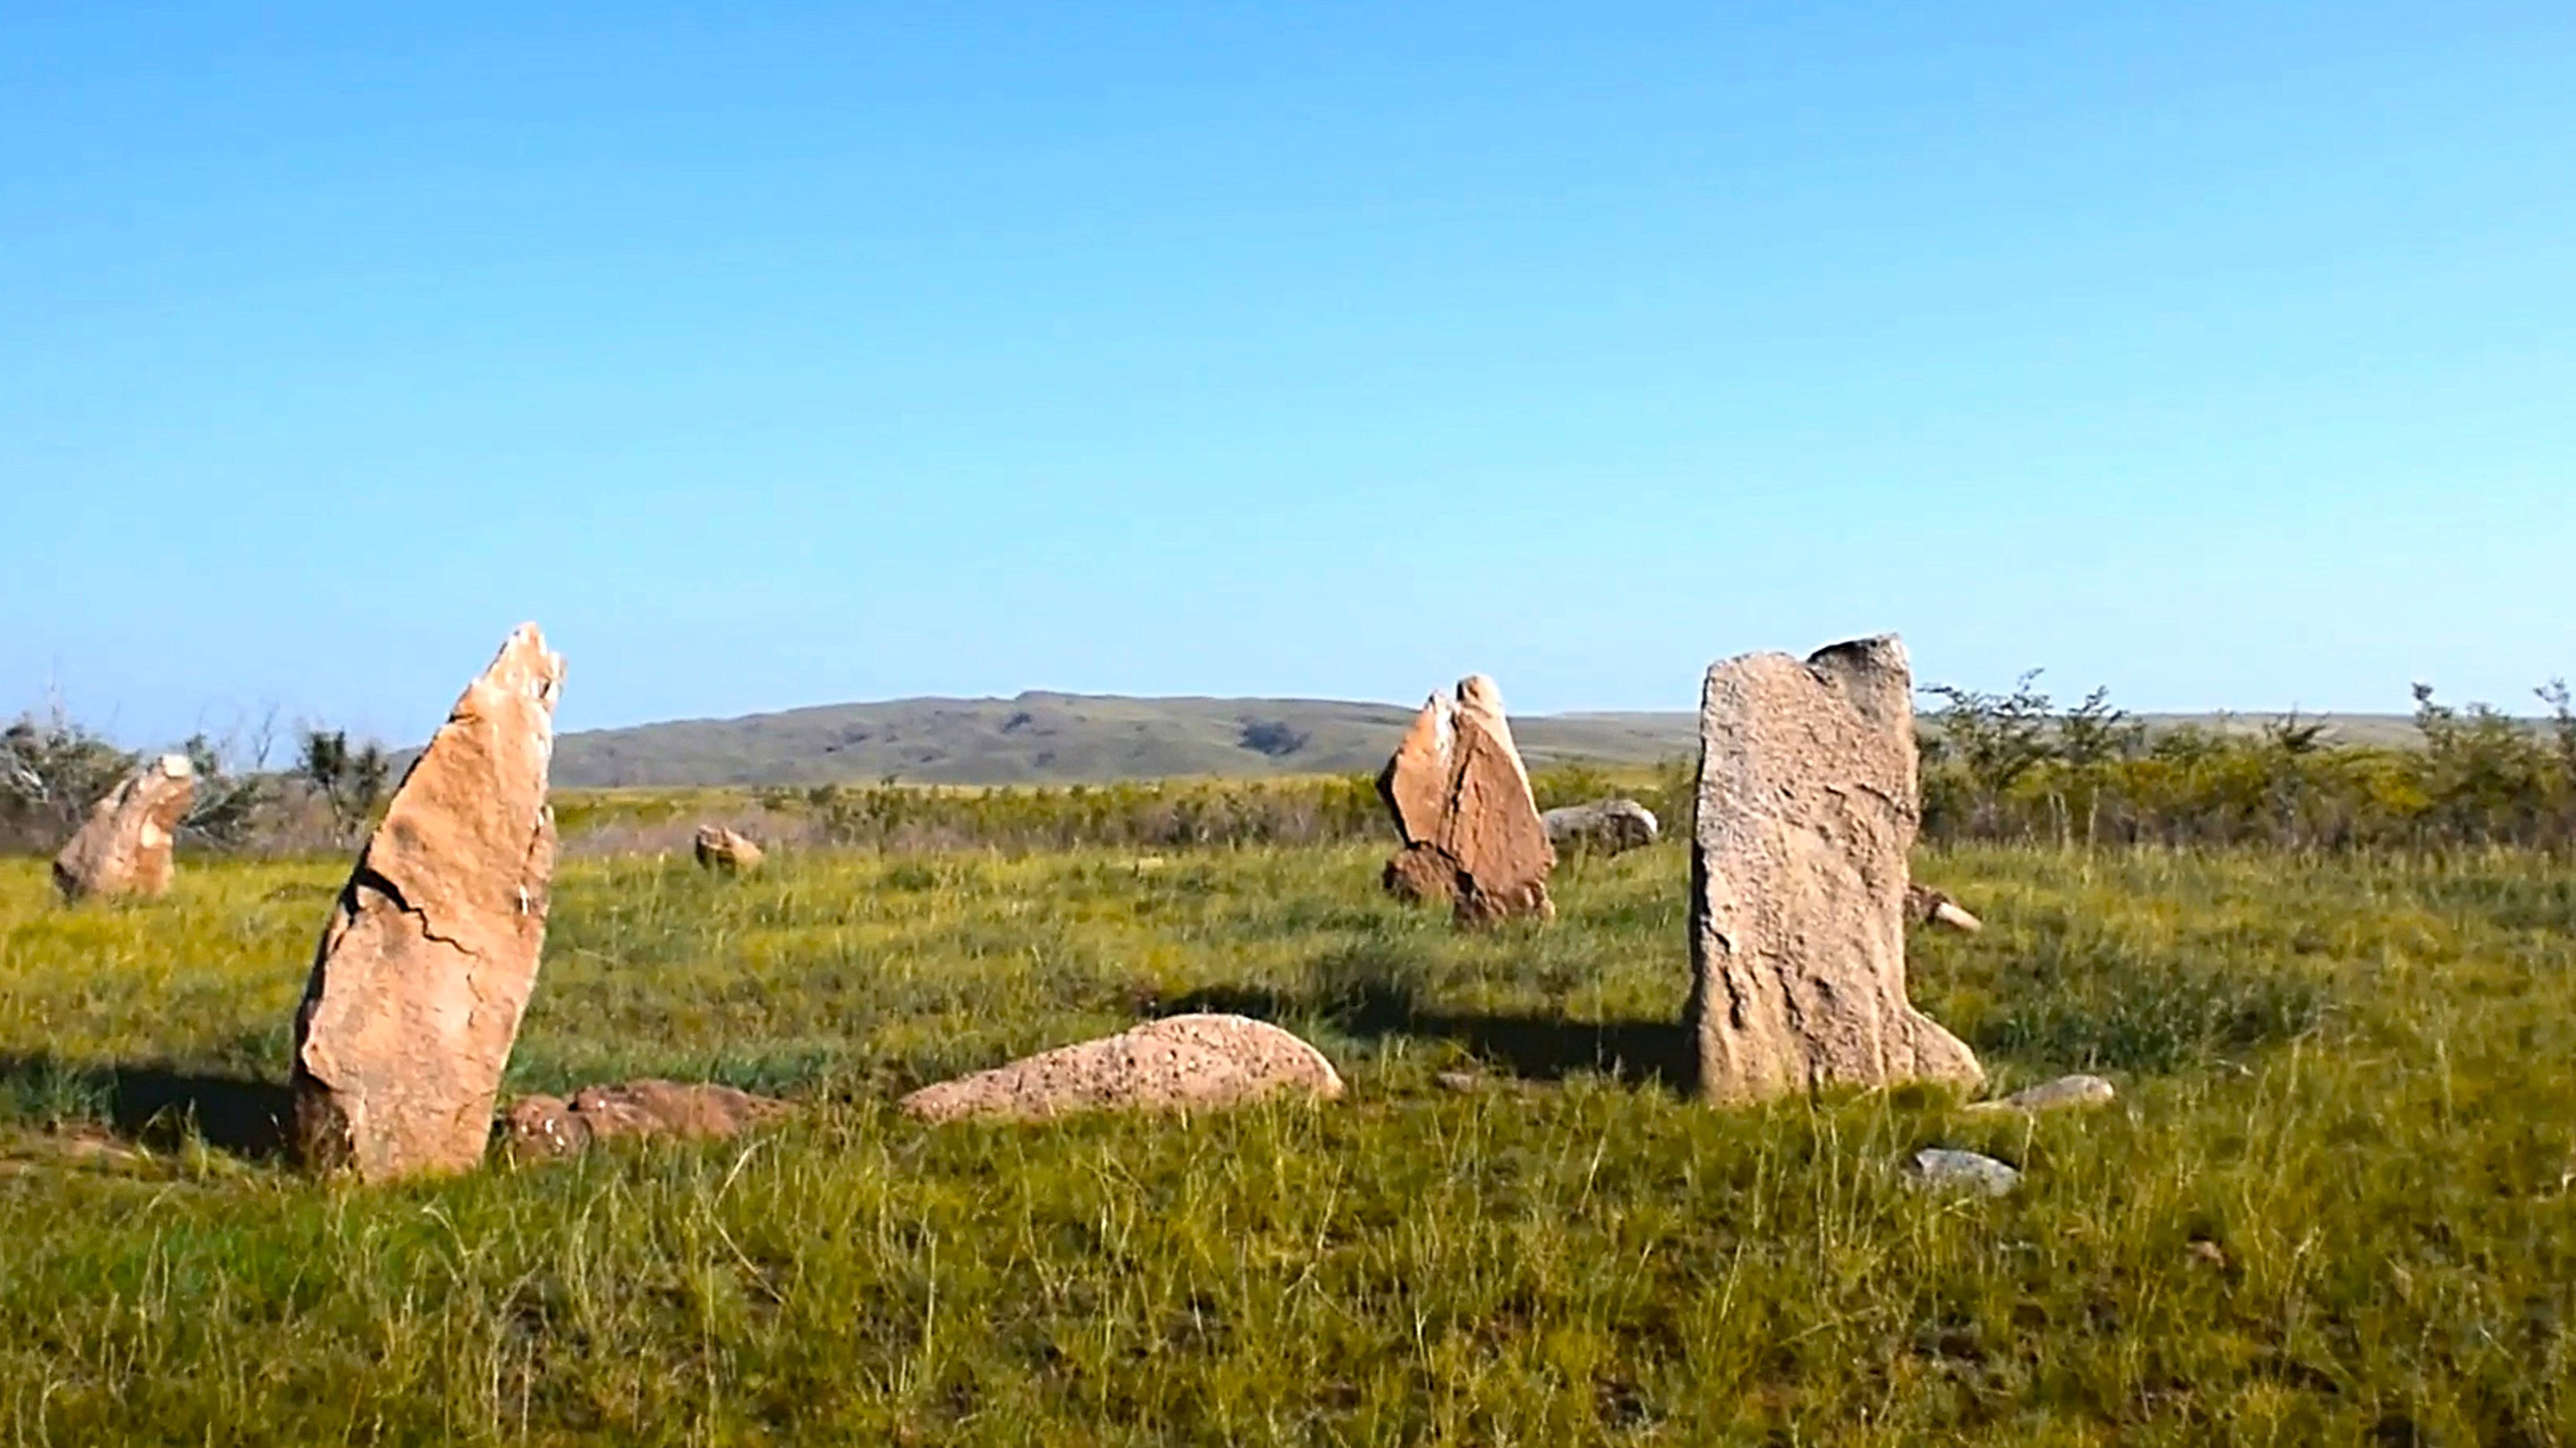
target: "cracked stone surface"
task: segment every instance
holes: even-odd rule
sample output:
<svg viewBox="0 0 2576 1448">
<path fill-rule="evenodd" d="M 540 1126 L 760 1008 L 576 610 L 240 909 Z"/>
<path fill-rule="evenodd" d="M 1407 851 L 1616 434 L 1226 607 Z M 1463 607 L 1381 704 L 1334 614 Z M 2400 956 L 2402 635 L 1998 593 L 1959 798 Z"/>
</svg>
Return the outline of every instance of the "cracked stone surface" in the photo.
<svg viewBox="0 0 2576 1448">
<path fill-rule="evenodd" d="M 555 839 L 546 786 L 563 665 L 532 623 L 514 631 L 488 669 L 472 682 L 400 784 L 333 907 L 296 1020 L 292 1072 L 294 1141 L 305 1163 L 319 1170 L 350 1169 L 369 1182 L 473 1169 L 489 1138 L 498 1085 L 535 980 L 543 942 Z"/>
<path fill-rule="evenodd" d="M 1460 682 L 1454 701 L 1434 695 L 1426 703 L 1376 782 L 1405 846 L 1384 870 L 1384 887 L 1402 898 L 1447 901 L 1462 924 L 1514 917 L 1553 918 L 1554 910 L 1545 885 L 1556 858 L 1492 679 L 1477 674 Z"/>
<path fill-rule="evenodd" d="M 1302 1038 L 1265 1022 L 1229 1014 L 1203 1013 L 1167 1017 L 1110 1037 L 1065 1046 L 912 1092 L 899 1104 L 913 1117 L 935 1122 L 974 1117 L 1037 1121 L 1091 1109 L 1184 1110 L 1229 1107 L 1272 1095 L 1301 1093 L 1328 1100 L 1341 1096 L 1344 1085 L 1329 1060 Z"/>
<path fill-rule="evenodd" d="M 1696 1045 L 1702 1094 L 1723 1103 L 1837 1084 L 1877 1087 L 1920 1078 L 1976 1086 L 1984 1075 L 1970 1048 L 1909 1004 L 1904 980 L 1909 855 L 1920 819 L 1909 666 L 1900 641 L 1884 635 L 1826 648 L 1804 661 L 1771 652 L 1719 662 L 1707 674 L 1700 719 L 1702 754 L 1694 830 L 1691 947 L 1694 977 L 1686 1021 Z"/>
<path fill-rule="evenodd" d="M 185 754 L 166 754 L 139 767 L 93 807 L 88 819 L 52 862 L 52 876 L 57 889 L 67 902 L 93 897 L 162 895 L 172 882 L 175 832 L 193 800 L 196 771 Z"/>
</svg>

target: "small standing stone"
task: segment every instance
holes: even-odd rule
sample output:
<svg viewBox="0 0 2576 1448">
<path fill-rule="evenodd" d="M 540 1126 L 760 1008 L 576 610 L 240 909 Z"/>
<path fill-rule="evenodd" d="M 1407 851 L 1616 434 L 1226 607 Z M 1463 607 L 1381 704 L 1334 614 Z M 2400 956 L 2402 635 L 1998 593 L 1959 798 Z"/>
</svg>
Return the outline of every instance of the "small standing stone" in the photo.
<svg viewBox="0 0 2576 1448">
<path fill-rule="evenodd" d="M 195 769 L 185 754 L 166 754 L 139 767 L 94 806 L 86 822 L 52 861 L 53 882 L 67 903 L 93 896 L 154 896 L 166 892 L 172 879 L 175 832 L 193 800 Z"/>
<path fill-rule="evenodd" d="M 694 840 L 695 860 L 701 868 L 730 873 L 749 872 L 761 864 L 765 854 L 760 846 L 746 835 L 724 826 L 710 824 L 698 828 Z"/>
<path fill-rule="evenodd" d="M 1454 701 L 1432 696 L 1377 779 L 1405 848 L 1385 868 L 1383 885 L 1401 898 L 1447 901 L 1462 924 L 1517 917 L 1554 918 L 1546 886 L 1555 858 L 1492 679 L 1477 674 L 1459 683 Z"/>
<path fill-rule="evenodd" d="M 303 1161 L 318 1169 L 352 1168 L 368 1182 L 475 1168 L 489 1140 L 498 1085 L 539 968 L 556 837 L 546 787 L 563 665 L 531 623 L 514 631 L 486 672 L 470 684 L 402 781 L 332 909 L 296 1020 L 292 1068 L 293 1138 Z"/>
<path fill-rule="evenodd" d="M 1311 1045 L 1279 1027 L 1241 1016 L 1211 1013 L 1174 1016 L 1144 1024 L 1118 1035 L 1062 1047 L 915 1091 L 899 1103 L 914 1118 L 936 1122 L 972 1117 L 1035 1121 L 1088 1110 L 1185 1110 L 1229 1107 L 1277 1094 L 1303 1094 L 1326 1100 L 1340 1097 L 1344 1085 L 1329 1061 Z"/>
</svg>

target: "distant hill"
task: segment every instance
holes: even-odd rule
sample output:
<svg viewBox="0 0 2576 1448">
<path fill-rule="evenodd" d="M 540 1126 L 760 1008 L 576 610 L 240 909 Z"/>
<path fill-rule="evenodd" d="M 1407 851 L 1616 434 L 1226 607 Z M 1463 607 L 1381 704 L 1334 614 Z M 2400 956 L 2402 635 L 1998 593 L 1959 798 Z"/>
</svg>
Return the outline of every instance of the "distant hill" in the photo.
<svg viewBox="0 0 2576 1448">
<path fill-rule="evenodd" d="M 567 734 L 558 739 L 552 778 L 561 787 L 780 785 L 872 782 L 890 776 L 909 783 L 1052 784 L 1177 777 L 1374 772 L 1394 748 L 1414 709 L 1381 703 L 1294 699 L 1142 698 L 1031 692 L 1009 699 L 926 698 L 823 706 L 722 720 L 690 720 Z M 1696 753 L 1695 714 L 1676 712 L 1581 713 L 1513 718 L 1515 737 L 1529 763 L 1647 764 Z M 2336 738 L 2355 743 L 2401 743 L 2413 736 L 2404 716 L 2326 716 Z M 2269 715 L 2191 717 L 2190 722 L 2252 728 Z M 2185 716 L 2153 716 L 2153 728 L 2186 722 Z"/>
</svg>

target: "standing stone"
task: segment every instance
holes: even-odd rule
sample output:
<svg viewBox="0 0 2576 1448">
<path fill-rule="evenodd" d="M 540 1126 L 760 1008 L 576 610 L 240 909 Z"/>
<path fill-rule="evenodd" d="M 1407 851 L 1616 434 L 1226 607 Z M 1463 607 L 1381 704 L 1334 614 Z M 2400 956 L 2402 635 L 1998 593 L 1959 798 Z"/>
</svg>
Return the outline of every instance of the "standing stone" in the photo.
<svg viewBox="0 0 2576 1448">
<path fill-rule="evenodd" d="M 1556 860 L 1492 679 L 1477 674 L 1460 682 L 1454 702 L 1435 695 L 1428 700 L 1376 782 L 1405 846 L 1384 870 L 1384 886 L 1404 898 L 1448 901 L 1462 924 L 1516 917 L 1553 918 L 1545 882 Z"/>
<path fill-rule="evenodd" d="M 1712 666 L 1706 678 L 1700 721 L 1702 748 L 1694 837 L 1691 948 L 1695 976 L 1686 1020 L 1696 1043 L 1702 1092 L 1713 1101 L 1743 1101 L 1835 1083 L 1875 1087 L 1918 1078 L 1975 1085 L 1983 1074 L 1969 1048 L 1907 1002 L 1904 961 L 1908 860 L 1919 818 L 1909 670 L 1901 642 L 1887 635 L 1826 648 L 1804 662 L 1776 653 L 1751 654 Z"/>
<path fill-rule="evenodd" d="M 172 881 L 174 833 L 192 802 L 196 771 L 185 754 L 166 754 L 136 769 L 92 809 L 88 819 L 52 862 L 53 882 L 67 903 L 89 896 L 160 895 Z"/>
<path fill-rule="evenodd" d="M 303 1160 L 317 1168 L 353 1167 L 368 1182 L 477 1166 L 490 1134 L 497 1088 L 540 963 L 555 839 L 546 783 L 563 665 L 531 623 L 515 630 L 485 673 L 473 682 L 403 779 L 341 893 L 323 935 L 296 1023 L 292 1079 L 295 1140 Z"/>
<path fill-rule="evenodd" d="M 750 838 L 729 828 L 710 824 L 699 828 L 694 839 L 695 860 L 702 868 L 725 872 L 744 872 L 757 868 L 765 856 L 761 848 Z"/>
<path fill-rule="evenodd" d="M 1181 1110 L 1223 1108 L 1278 1094 L 1303 1094 L 1328 1101 L 1342 1095 L 1343 1083 L 1327 1058 L 1296 1035 L 1265 1022 L 1234 1015 L 1208 1013 L 1166 1017 L 1114 1036 L 1066 1046 L 915 1091 L 898 1103 L 912 1117 L 934 1122 L 973 1117 L 1034 1121 L 1087 1110 Z"/>
</svg>

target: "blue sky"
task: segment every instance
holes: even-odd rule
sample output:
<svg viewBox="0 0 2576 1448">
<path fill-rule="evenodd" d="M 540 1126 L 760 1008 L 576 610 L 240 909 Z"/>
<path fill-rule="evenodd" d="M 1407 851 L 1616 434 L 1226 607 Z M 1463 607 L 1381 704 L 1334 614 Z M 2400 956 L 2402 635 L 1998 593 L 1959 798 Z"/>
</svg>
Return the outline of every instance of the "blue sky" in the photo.
<svg viewBox="0 0 2576 1448">
<path fill-rule="evenodd" d="M 1414 698 L 1472 668 L 1496 673 L 1517 710 L 1688 707 L 1712 658 L 1896 628 L 1925 680 L 2000 687 L 2026 666 L 2143 708 L 2404 709 L 2410 679 L 2511 705 L 2576 661 L 2576 7 L 2312 5 L 956 6 L 67 6 L 0 7 L 0 619 L 0 709 L 62 695 L 137 744 L 274 705 L 396 739 L 418 738 L 519 618 L 537 618 L 570 659 L 565 728 L 909 694 L 1063 690 Z"/>
</svg>

